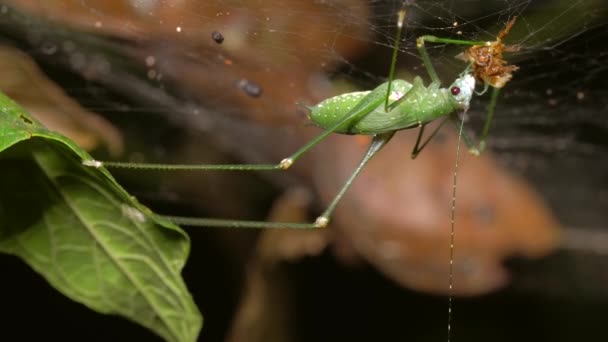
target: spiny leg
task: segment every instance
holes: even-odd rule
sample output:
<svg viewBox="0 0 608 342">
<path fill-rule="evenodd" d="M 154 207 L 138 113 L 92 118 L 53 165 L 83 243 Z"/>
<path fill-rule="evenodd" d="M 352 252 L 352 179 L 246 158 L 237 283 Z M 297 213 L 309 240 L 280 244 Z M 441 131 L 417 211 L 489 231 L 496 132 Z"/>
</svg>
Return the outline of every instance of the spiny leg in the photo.
<svg viewBox="0 0 608 342">
<path fill-rule="evenodd" d="M 365 155 L 357 167 L 341 188 L 325 211 L 316 219 L 314 223 L 302 223 L 253 221 L 237 220 L 215 219 L 169 216 L 160 216 L 177 224 L 192 226 L 221 227 L 242 228 L 292 228 L 299 229 L 322 228 L 326 227 L 329 222 L 330 218 L 338 204 L 346 192 L 371 158 L 387 144 L 393 136 L 395 132 L 388 132 L 374 136 Z"/>
<path fill-rule="evenodd" d="M 426 35 L 418 37 L 417 42 L 417 46 L 425 67 L 433 83 L 440 84 L 440 80 L 427 52 L 425 45 L 425 42 L 440 43 L 474 46 L 475 45 L 485 45 L 488 43 L 484 41 L 475 41 L 461 40 L 445 38 L 440 38 L 435 36 L 429 35 Z"/>
<path fill-rule="evenodd" d="M 175 164 L 141 163 L 121 162 L 90 160 L 84 160 L 82 165 L 98 168 L 103 166 L 114 168 L 125 168 L 145 170 L 174 171 L 181 170 L 200 171 L 204 170 L 247 171 L 286 170 L 297 160 L 304 154 L 342 126 L 347 122 L 351 120 L 361 119 L 374 110 L 378 106 L 371 103 L 366 102 L 364 98 L 348 113 L 338 122 L 310 141 L 290 156 L 282 160 L 276 164 L 229 164 L 211 165 Z M 384 99 L 385 105 L 385 111 L 391 110 L 397 105 L 406 99 L 406 94 L 389 106 L 389 101 L 391 88 L 391 84 L 393 80 L 399 42 L 406 13 L 404 2 L 398 16 L 398 31 L 389 74 L 389 79 L 386 95 Z"/>
<path fill-rule="evenodd" d="M 272 222 L 262 221 L 240 220 L 218 219 L 210 218 L 188 217 L 161 215 L 159 215 L 160 217 L 168 220 L 178 225 L 205 227 L 241 228 L 250 228 L 257 229 L 270 228 L 303 229 L 324 228 L 314 223 L 305 223 L 283 222 Z"/>
<path fill-rule="evenodd" d="M 501 88 L 493 88 L 490 101 L 487 108 L 487 115 L 485 121 L 484 126 L 481 137 L 479 142 L 476 146 L 473 140 L 466 131 L 462 131 L 462 136 L 468 148 L 469 152 L 474 155 L 478 156 L 485 150 L 486 146 L 486 141 L 494 114 L 497 100 Z M 457 129 L 460 123 L 457 117 L 451 115 L 451 120 L 454 124 Z"/>
<path fill-rule="evenodd" d="M 117 168 L 124 168 L 146 170 L 173 171 L 181 170 L 196 171 L 218 170 L 229 171 L 251 171 L 286 170 L 297 160 L 304 154 L 342 126 L 349 121 L 363 118 L 374 110 L 380 103 L 367 101 L 365 96 L 361 101 L 340 120 L 303 146 L 290 156 L 282 160 L 276 164 L 221 164 L 217 165 L 199 164 L 168 164 L 146 163 L 115 162 L 111 161 L 84 160 L 82 165 L 98 168 L 102 167 Z"/>
</svg>

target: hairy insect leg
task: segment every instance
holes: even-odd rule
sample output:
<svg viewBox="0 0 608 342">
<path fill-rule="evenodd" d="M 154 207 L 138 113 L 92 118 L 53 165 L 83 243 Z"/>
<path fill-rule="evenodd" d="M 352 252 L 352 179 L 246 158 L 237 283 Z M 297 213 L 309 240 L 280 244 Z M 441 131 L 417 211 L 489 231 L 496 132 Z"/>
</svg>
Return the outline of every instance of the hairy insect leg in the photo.
<svg viewBox="0 0 608 342">
<path fill-rule="evenodd" d="M 418 155 L 434 137 L 441 128 L 448 120 L 448 118 L 445 118 L 433 131 L 426 139 L 422 144 L 420 144 L 424 131 L 425 125 L 420 126 L 420 128 L 415 145 L 412 150 L 411 155 L 411 159 L 415 159 Z"/>
<path fill-rule="evenodd" d="M 277 222 L 241 220 L 220 219 L 208 218 L 188 217 L 174 216 L 158 215 L 161 217 L 179 225 L 203 227 L 243 228 L 259 229 L 266 228 L 305 229 L 323 228 L 325 226 L 319 226 L 316 222 L 312 223 Z"/>
<path fill-rule="evenodd" d="M 174 223 L 189 226 L 222 227 L 235 228 L 276 228 L 299 229 L 324 228 L 329 222 L 331 216 L 340 201 L 355 179 L 374 155 L 388 143 L 395 133 L 392 132 L 375 135 L 365 155 L 355 170 L 341 188 L 325 211 L 312 223 L 273 222 L 240 220 L 217 219 L 188 217 L 170 216 L 160 216 Z"/>
<path fill-rule="evenodd" d="M 374 136 L 367 152 L 355 170 L 344 184 L 338 193 L 334 198 L 328 207 L 323 213 L 322 215 L 317 218 L 316 222 L 323 222 L 327 224 L 333 212 L 340 201 L 355 179 L 363 169 L 370 159 L 388 143 L 394 135 L 394 131 L 383 133 Z"/>
<path fill-rule="evenodd" d="M 283 169 L 280 164 L 169 164 L 147 163 L 116 162 L 112 161 L 84 160 L 82 165 L 98 168 L 102 167 L 113 168 L 120 168 L 144 170 L 171 171 L 210 171 L 214 170 L 229 171 L 244 171 L 255 170 L 259 171 L 270 170 L 278 170 Z"/>
<path fill-rule="evenodd" d="M 290 156 L 283 159 L 277 164 L 176 164 L 140 163 L 105 161 L 100 161 L 92 159 L 87 160 L 83 160 L 82 164 L 86 166 L 97 168 L 103 167 L 114 168 L 121 168 L 145 170 L 172 171 L 210 171 L 214 170 L 223 171 L 261 171 L 284 170 L 288 169 L 297 160 L 304 154 L 326 138 L 347 122 L 356 118 L 363 118 L 374 110 L 379 104 L 365 102 L 365 98 L 340 120 L 303 146 Z"/>
<path fill-rule="evenodd" d="M 501 88 L 493 88 L 490 101 L 487 108 L 487 113 L 481 137 L 479 143 L 476 145 L 473 140 L 466 131 L 462 131 L 462 136 L 468 148 L 470 154 L 478 156 L 485 150 L 486 146 L 486 141 L 494 114 L 497 100 Z M 461 122 L 454 116 L 450 116 L 456 128 L 458 128 Z"/>
<path fill-rule="evenodd" d="M 417 47 L 423 61 L 423 63 L 433 83 L 440 84 L 440 80 L 436 71 L 431 61 L 425 46 L 425 42 L 440 43 L 459 45 L 466 45 L 470 46 L 479 45 L 485 45 L 488 43 L 484 41 L 473 41 L 452 39 L 446 38 L 442 38 L 430 35 L 425 35 L 417 38 Z"/>
</svg>

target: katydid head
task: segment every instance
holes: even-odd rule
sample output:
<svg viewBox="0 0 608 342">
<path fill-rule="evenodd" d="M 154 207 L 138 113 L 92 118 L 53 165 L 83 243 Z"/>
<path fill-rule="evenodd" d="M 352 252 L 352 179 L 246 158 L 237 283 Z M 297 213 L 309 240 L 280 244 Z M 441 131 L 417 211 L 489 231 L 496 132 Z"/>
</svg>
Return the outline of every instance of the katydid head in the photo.
<svg viewBox="0 0 608 342">
<path fill-rule="evenodd" d="M 454 81 L 452 85 L 449 88 L 451 94 L 458 105 L 461 109 L 466 110 L 468 109 L 471 100 L 474 93 L 475 85 L 475 78 L 469 73 L 465 73 Z"/>
</svg>

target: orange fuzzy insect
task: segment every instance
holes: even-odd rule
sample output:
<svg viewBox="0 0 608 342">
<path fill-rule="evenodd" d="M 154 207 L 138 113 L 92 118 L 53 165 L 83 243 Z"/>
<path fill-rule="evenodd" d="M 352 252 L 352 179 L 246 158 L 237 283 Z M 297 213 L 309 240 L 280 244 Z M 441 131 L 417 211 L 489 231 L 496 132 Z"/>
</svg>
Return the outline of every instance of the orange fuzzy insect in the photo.
<svg viewBox="0 0 608 342">
<path fill-rule="evenodd" d="M 474 77 L 485 84 L 497 88 L 502 88 L 512 77 L 512 73 L 520 68 L 515 65 L 508 65 L 506 61 L 502 58 L 503 51 L 512 52 L 520 50 L 518 46 L 505 46 L 502 42 L 502 38 L 508 33 L 517 18 L 515 16 L 498 35 L 495 41 L 490 42 L 486 45 L 475 45 L 471 47 L 459 57 L 472 63 L 472 69 Z"/>
</svg>

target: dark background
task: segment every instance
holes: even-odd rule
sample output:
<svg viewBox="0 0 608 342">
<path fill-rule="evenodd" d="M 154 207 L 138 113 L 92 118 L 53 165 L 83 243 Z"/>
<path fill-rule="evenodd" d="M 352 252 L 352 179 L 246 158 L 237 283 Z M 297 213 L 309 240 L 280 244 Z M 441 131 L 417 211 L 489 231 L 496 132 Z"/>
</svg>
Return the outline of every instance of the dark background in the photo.
<svg viewBox="0 0 608 342">
<path fill-rule="evenodd" d="M 608 33 L 606 3 L 588 0 L 577 2 L 543 1 L 518 2 L 526 7 L 506 7 L 502 2 L 478 1 L 459 8 L 458 2 L 418 2 L 420 14 L 408 37 L 415 37 L 426 29 L 450 23 L 453 17 L 476 19 L 470 30 L 492 27 L 488 22 L 515 14 L 525 15 L 530 19 L 519 24 L 531 31 L 514 36 L 525 47 L 514 57 L 520 69 L 500 103 L 492 131 L 492 148 L 502 164 L 531 181 L 563 224 L 566 238 L 561 250 L 540 261 L 509 260 L 508 265 L 514 272 L 513 283 L 501 292 L 454 301 L 453 340 L 484 341 L 551 341 L 598 340 L 605 336 L 605 310 L 608 306 L 608 281 L 605 238 L 608 201 Z M 370 267 L 347 268 L 337 262 L 328 251 L 321 256 L 281 265 L 293 290 L 295 319 L 293 323 L 295 341 L 378 340 L 445 341 L 448 299 L 401 288 Z M 119 48 L 106 51 L 109 61 L 139 47 L 136 43 L 116 37 L 94 36 L 20 13 L 11 16 L 0 16 L 0 42 L 19 47 L 34 57 L 48 75 L 87 108 L 95 108 L 132 137 L 131 146 L 161 145 L 167 155 L 182 142 L 174 136 L 190 137 L 190 121 L 179 117 L 191 103 L 187 93 L 165 89 L 148 90 L 146 78 L 126 58 L 106 81 L 90 81 L 67 66 L 61 55 L 48 56 L 41 52 L 41 44 L 54 40 L 81 39 L 84 53 L 99 53 L 104 43 Z M 1 256 L 2 337 L 8 340 L 39 340 L 41 335 L 49 339 L 101 341 L 114 340 L 153 340 L 157 337 L 120 318 L 99 315 L 63 297 L 15 257 Z M 237 242 L 225 243 L 227 233 L 210 230 L 188 230 L 192 240 L 192 253 L 183 275 L 204 317 L 203 341 L 222 341 L 238 303 L 249 253 L 257 236 L 255 232 L 238 232 Z M 232 183 L 234 188 L 255 188 L 252 194 L 224 199 L 234 207 L 225 210 L 263 218 L 280 186 L 252 174 Z M 383 79 L 388 65 L 373 61 L 387 59 L 391 49 L 381 47 L 348 62 L 333 73 L 369 88 Z M 215 214 L 213 210 L 150 194 L 141 184 L 141 178 L 125 176 L 124 181 L 134 193 L 156 209 Z M 373 13 L 370 25 L 377 45 L 390 44 L 392 12 L 400 6 L 396 2 L 370 2 Z M 558 16 L 569 24 L 535 31 L 534 19 L 550 22 Z M 451 56 L 435 51 L 440 70 L 452 70 Z M 411 38 L 399 63 L 405 64 L 415 56 Z M 472 127 L 481 128 L 481 113 L 471 112 Z M 125 93 L 125 75 L 129 75 L 133 93 Z M 143 117 L 151 128 L 141 132 L 137 128 Z M 208 153 L 223 153 L 219 146 Z M 207 120 L 216 120 L 211 110 Z M 556 39 L 544 42 L 545 35 Z M 238 156 L 221 156 L 229 160 Z M 157 108 L 150 112 L 141 108 Z"/>
</svg>

